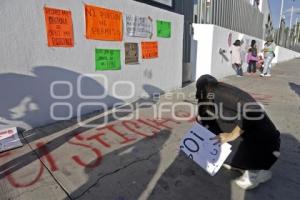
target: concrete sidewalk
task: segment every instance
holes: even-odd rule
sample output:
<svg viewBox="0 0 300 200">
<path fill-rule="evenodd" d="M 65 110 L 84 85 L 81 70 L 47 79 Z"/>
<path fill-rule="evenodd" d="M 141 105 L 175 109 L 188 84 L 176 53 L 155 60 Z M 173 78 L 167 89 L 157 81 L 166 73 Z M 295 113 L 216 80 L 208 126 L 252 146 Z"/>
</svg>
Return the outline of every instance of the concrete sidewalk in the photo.
<svg viewBox="0 0 300 200">
<path fill-rule="evenodd" d="M 222 81 L 232 84 L 250 93 L 254 98 L 263 103 L 270 118 L 282 133 L 282 140 L 281 157 L 273 168 L 273 179 L 269 182 L 254 190 L 246 192 L 236 186 L 232 181 L 241 174 L 223 169 L 215 176 L 211 177 L 179 151 L 179 143 L 183 134 L 193 125 L 196 107 L 194 98 L 195 88 L 194 84 L 178 90 L 167 93 L 158 99 L 141 99 L 112 113 L 100 114 L 95 113 L 86 117 L 84 124 L 77 124 L 75 120 L 66 121 L 24 132 L 24 147 L 0 154 L 0 199 L 22 200 L 37 199 L 51 199 L 55 200 L 68 199 L 99 199 L 103 200 L 168 199 L 172 200 L 225 199 L 245 200 L 268 199 L 283 199 L 296 200 L 300 199 L 300 125 L 299 121 L 300 111 L 300 59 L 276 65 L 270 78 L 262 78 L 258 76 L 246 76 L 242 78 L 228 77 Z M 162 119 L 158 119 L 155 112 L 158 108 L 165 109 L 162 115 Z M 101 126 L 105 120 L 108 115 L 108 124 Z"/>
</svg>

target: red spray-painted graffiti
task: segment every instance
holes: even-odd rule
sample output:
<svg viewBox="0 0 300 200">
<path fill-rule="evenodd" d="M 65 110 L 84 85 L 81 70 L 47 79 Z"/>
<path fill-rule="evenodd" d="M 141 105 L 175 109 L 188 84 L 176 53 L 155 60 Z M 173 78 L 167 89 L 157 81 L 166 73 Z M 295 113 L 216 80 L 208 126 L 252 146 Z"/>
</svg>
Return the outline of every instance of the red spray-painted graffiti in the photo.
<svg viewBox="0 0 300 200">
<path fill-rule="evenodd" d="M 40 167 L 37 176 L 31 181 L 27 183 L 19 183 L 13 176 L 9 171 L 5 171 L 5 174 L 7 179 L 12 186 L 17 188 L 28 187 L 34 185 L 41 177 L 44 171 L 44 167 L 40 160 L 40 163 L 39 161 Z M 55 160 L 52 156 L 44 143 L 40 142 L 36 144 L 37 148 L 37 152 L 38 151 L 44 156 L 40 159 L 45 163 L 46 160 L 49 163 L 51 172 L 54 172 L 58 170 L 58 166 L 56 165 Z M 6 154 L 6 156 L 9 156 L 9 154 Z"/>
<path fill-rule="evenodd" d="M 272 96 L 270 95 L 264 94 L 254 93 L 250 93 L 250 94 L 256 101 L 260 102 L 265 105 L 267 105 L 272 102 Z"/>
<path fill-rule="evenodd" d="M 83 156 L 78 155 L 74 155 L 69 158 L 75 162 L 73 163 L 80 167 L 93 169 L 101 165 L 103 158 L 100 146 L 96 147 L 88 143 L 90 142 L 94 142 L 104 148 L 111 148 L 112 144 L 105 140 L 105 135 L 111 134 L 118 138 L 117 143 L 120 145 L 129 144 L 140 138 L 155 137 L 162 129 L 171 129 L 175 126 L 182 123 L 184 121 L 179 121 L 169 118 L 162 119 L 140 119 L 128 121 L 120 121 L 95 130 L 92 134 L 80 133 L 75 134 L 75 136 L 67 142 L 67 144 L 88 150 L 96 157 L 92 163 L 86 162 Z M 9 168 L 4 172 L 6 178 L 11 185 L 16 188 L 23 188 L 32 186 L 38 182 L 42 178 L 44 171 L 44 164 L 52 172 L 60 171 L 60 169 L 56 161 L 57 158 L 50 152 L 45 143 L 39 141 L 36 145 L 38 154 L 41 155 L 39 163 L 39 169 L 33 179 L 25 183 L 13 176 L 14 172 L 10 172 Z M 192 123 L 196 120 L 188 112 L 176 112 L 176 117 L 186 119 L 185 122 Z M 6 158 L 13 155 L 13 151 L 0 154 L 0 158 Z M 123 131 L 116 128 L 121 126 Z M 145 128 L 150 131 L 141 130 Z M 128 132 L 131 133 L 130 138 Z"/>
</svg>

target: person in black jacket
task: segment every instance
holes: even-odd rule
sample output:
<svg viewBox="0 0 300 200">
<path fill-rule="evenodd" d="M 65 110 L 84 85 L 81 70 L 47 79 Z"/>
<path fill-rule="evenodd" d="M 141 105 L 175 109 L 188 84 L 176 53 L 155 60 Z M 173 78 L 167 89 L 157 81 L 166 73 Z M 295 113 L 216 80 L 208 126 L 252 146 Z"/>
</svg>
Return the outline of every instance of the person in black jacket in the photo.
<svg viewBox="0 0 300 200">
<path fill-rule="evenodd" d="M 217 135 L 211 140 L 216 140 L 216 144 L 230 142 L 235 150 L 231 154 L 225 162 L 225 166 L 239 169 L 244 171 L 243 175 L 234 182 L 243 189 L 253 189 L 261 183 L 268 181 L 272 176 L 270 169 L 279 157 L 280 141 L 280 134 L 265 112 L 262 106 L 258 103 L 247 93 L 238 88 L 225 83 L 219 82 L 213 77 L 209 75 L 203 75 L 197 80 L 196 87 L 196 97 L 198 101 L 198 122 Z"/>
</svg>

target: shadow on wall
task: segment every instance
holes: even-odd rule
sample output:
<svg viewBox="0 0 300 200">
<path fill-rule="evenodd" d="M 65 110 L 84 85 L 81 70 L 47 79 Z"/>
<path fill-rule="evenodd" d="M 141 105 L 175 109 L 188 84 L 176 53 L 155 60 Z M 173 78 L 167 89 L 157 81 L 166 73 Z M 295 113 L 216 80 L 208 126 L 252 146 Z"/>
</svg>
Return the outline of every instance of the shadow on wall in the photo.
<svg viewBox="0 0 300 200">
<path fill-rule="evenodd" d="M 43 144 L 35 150 L 29 152 L 13 159 L 5 163 L 1 163 L 0 170 L 0 179 L 6 178 L 7 174 L 12 174 L 17 171 L 28 166 L 35 161 L 42 158 L 47 154 L 51 154 L 55 150 L 64 145 L 68 143 L 73 139 L 80 138 L 79 134 L 86 132 L 94 128 L 96 133 L 98 128 L 101 129 L 100 125 L 105 125 L 104 128 L 111 127 L 118 119 L 129 115 L 135 110 L 139 108 L 148 108 L 157 103 L 158 99 L 154 100 L 155 99 L 151 98 L 141 98 L 136 101 L 131 103 L 131 106 L 125 105 L 120 109 L 115 110 L 114 112 L 106 115 L 97 117 L 88 123 L 86 127 L 82 126 L 74 129 L 67 129 L 77 123 L 77 119 L 62 121 L 36 129 L 30 130 L 23 133 L 24 138 L 21 138 L 23 144 L 28 143 L 34 146 L 39 143 Z M 146 93 L 150 96 L 153 92 L 158 93 L 163 93 L 163 91 L 155 86 L 144 84 L 143 87 Z M 47 143 L 42 139 L 55 134 L 62 130 L 66 130 Z M 99 113 L 93 113 L 83 117 L 83 120 L 95 116 Z M 121 102 L 122 101 L 111 97 L 109 97 L 117 102 Z M 128 123 L 133 123 L 134 127 L 139 126 L 133 122 Z M 6 153 L 3 153 L 4 157 L 5 157 Z M 88 145 L 82 145 L 85 147 Z M 0 153 L 0 158 L 2 156 Z"/>
<path fill-rule="evenodd" d="M 97 80 L 103 83 L 103 77 L 90 77 L 63 68 L 50 66 L 40 66 L 34 68 L 32 72 L 33 76 L 12 73 L 0 74 L 0 90 L 3 95 L 0 106 L 0 127 L 9 126 L 15 126 L 26 129 L 52 123 L 58 120 L 68 120 L 75 116 L 79 116 L 96 111 L 104 111 L 108 109 L 113 105 L 120 105 L 124 103 L 124 100 L 118 99 L 110 95 L 106 95 L 108 86 L 101 85 Z M 154 93 L 161 94 L 164 92 L 155 86 L 144 85 L 144 89 L 149 97 Z M 102 96 L 100 97 L 89 97 L 87 96 Z M 51 109 L 52 114 L 55 118 L 51 117 Z"/>
<path fill-rule="evenodd" d="M 295 92 L 299 97 L 300 95 L 300 85 L 297 84 L 292 82 L 289 82 L 290 89 Z"/>
<path fill-rule="evenodd" d="M 0 121 L 2 124 L 18 126 L 27 129 L 38 126 L 47 124 L 56 121 L 51 116 L 51 105 L 55 117 L 63 119 L 69 119 L 80 114 L 85 114 L 97 110 L 103 109 L 102 105 L 110 106 L 115 103 L 122 103 L 123 101 L 107 95 L 102 98 L 90 98 L 84 99 L 79 96 L 79 91 L 84 95 L 101 95 L 106 92 L 104 87 L 92 78 L 87 77 L 83 77 L 80 85 L 78 85 L 78 81 L 81 74 L 63 68 L 50 66 L 41 66 L 33 68 L 33 76 L 24 75 L 12 73 L 0 74 L 0 90 L 4 97 L 1 101 L 0 108 Z M 51 96 L 51 84 L 54 88 Z M 99 105 L 93 105 L 88 103 L 96 103 Z M 87 105 L 81 104 L 83 101 Z M 83 106 L 81 110 L 79 108 Z"/>
</svg>

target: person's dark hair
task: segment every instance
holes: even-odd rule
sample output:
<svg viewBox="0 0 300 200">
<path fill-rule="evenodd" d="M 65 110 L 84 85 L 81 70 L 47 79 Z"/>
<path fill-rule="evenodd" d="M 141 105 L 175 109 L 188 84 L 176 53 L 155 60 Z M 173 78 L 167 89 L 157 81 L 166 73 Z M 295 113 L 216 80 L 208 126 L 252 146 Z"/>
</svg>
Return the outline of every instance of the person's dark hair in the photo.
<svg viewBox="0 0 300 200">
<path fill-rule="evenodd" d="M 240 46 L 241 45 L 241 41 L 240 40 L 236 40 L 233 44 L 235 46 Z"/>
<path fill-rule="evenodd" d="M 256 43 L 255 39 L 254 41 L 253 39 L 251 42 L 251 47 L 254 48 L 254 46 Z"/>
<path fill-rule="evenodd" d="M 218 81 L 216 78 L 210 75 L 206 74 L 207 75 L 203 75 L 197 80 L 196 85 L 196 90 L 197 88 L 196 94 L 196 99 L 198 99 L 198 101 L 201 101 L 201 99 L 206 99 L 208 93 L 213 90 L 214 87 L 218 85 L 219 82 Z"/>
<path fill-rule="evenodd" d="M 201 102 L 205 102 L 210 101 L 208 98 L 208 94 L 211 93 L 213 93 L 215 89 L 219 83 L 217 79 L 210 75 L 203 75 L 197 80 L 196 85 L 196 99 L 198 100 L 198 104 Z M 209 106 L 210 105 L 199 105 L 198 110 L 198 115 L 200 116 L 204 116 Z"/>
</svg>

